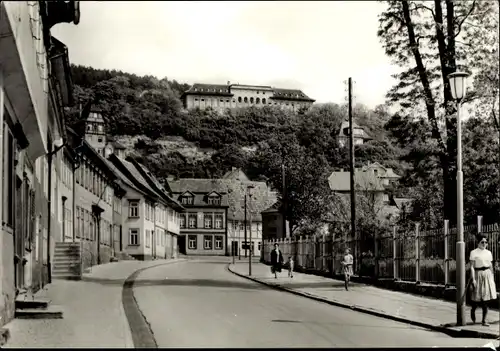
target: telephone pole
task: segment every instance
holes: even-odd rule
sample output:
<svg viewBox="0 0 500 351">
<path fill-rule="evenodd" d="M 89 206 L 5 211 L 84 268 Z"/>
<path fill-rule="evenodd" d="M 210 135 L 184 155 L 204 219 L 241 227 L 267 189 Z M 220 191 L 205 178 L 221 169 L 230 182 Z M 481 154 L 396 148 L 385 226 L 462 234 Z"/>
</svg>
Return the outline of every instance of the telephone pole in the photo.
<svg viewBox="0 0 500 351">
<path fill-rule="evenodd" d="M 355 149 L 353 133 L 353 126 L 352 103 L 352 79 L 353 78 L 349 77 L 348 82 L 348 106 L 349 128 L 350 159 L 350 188 L 351 210 L 351 235 L 355 242 L 355 250 L 358 251 L 359 245 L 357 240 L 356 227 L 356 218 L 355 195 L 355 157 L 354 153 Z M 355 251 L 354 257 L 359 257 Z M 356 266 L 359 264 L 356 262 Z"/>
</svg>

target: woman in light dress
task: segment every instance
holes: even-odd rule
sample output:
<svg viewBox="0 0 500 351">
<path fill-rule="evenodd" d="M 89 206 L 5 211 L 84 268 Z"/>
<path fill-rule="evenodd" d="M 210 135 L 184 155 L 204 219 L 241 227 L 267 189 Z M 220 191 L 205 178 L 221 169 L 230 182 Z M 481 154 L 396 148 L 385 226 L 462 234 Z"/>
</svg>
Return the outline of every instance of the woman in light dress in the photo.
<svg viewBox="0 0 500 351">
<path fill-rule="evenodd" d="M 491 251 L 486 248 L 488 243 L 487 239 L 483 234 L 478 236 L 479 243 L 477 248 L 471 251 L 470 255 L 472 292 L 471 297 L 471 318 L 473 323 L 476 323 L 475 312 L 477 307 L 481 305 L 483 314 L 482 323 L 485 327 L 489 325 L 486 320 L 488 309 L 487 305 L 489 300 L 495 300 L 497 296 L 492 263 L 493 259 Z"/>
<path fill-rule="evenodd" d="M 348 290 L 348 286 L 350 279 L 350 278 L 353 274 L 353 257 L 350 253 L 350 249 L 346 247 L 343 261 L 341 263 L 343 267 L 345 282 L 345 289 Z"/>
</svg>

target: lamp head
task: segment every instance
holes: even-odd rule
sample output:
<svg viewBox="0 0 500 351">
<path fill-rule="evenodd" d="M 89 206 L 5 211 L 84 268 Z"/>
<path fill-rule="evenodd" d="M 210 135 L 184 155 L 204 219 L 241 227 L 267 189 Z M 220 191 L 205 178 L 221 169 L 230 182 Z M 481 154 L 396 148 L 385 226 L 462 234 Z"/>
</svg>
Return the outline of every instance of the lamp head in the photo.
<svg viewBox="0 0 500 351">
<path fill-rule="evenodd" d="M 465 97 L 467 88 L 467 78 L 469 75 L 468 73 L 459 71 L 448 75 L 449 82 L 450 84 L 450 88 L 453 99 L 460 101 L 461 100 Z"/>
</svg>

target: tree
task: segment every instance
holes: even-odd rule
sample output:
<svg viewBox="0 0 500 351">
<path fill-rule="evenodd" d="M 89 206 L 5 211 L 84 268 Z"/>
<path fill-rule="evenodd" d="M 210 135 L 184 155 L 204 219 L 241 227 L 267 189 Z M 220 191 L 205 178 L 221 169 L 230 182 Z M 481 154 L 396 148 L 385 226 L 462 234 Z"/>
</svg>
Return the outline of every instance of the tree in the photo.
<svg viewBox="0 0 500 351">
<path fill-rule="evenodd" d="M 380 16 L 379 21 L 380 25 L 378 33 L 386 53 L 403 70 L 394 77 L 399 81 L 389 92 L 387 96 L 390 103 L 399 105 L 405 117 L 419 115 L 427 117 L 432 138 L 437 142 L 439 162 L 442 173 L 444 196 L 444 200 L 442 205 L 444 216 L 452 222 L 456 221 L 456 189 L 455 185 L 456 159 L 456 106 L 453 101 L 447 76 L 460 68 L 459 62 L 466 62 L 480 46 L 489 44 L 491 28 L 495 17 L 494 7 L 498 5 L 498 1 L 472 1 L 434 0 L 433 3 L 421 1 L 385 1 L 387 8 Z M 477 60 L 469 60 L 469 71 L 474 71 Z M 479 91 L 469 95 L 471 99 L 478 95 Z"/>
<path fill-rule="evenodd" d="M 330 170 L 325 157 L 321 154 L 310 154 L 306 148 L 299 145 L 296 135 L 278 135 L 261 146 L 255 155 L 262 174 L 266 176 L 280 194 L 280 199 L 286 203 L 286 217 L 290 224 L 290 232 L 293 233 L 302 226 L 323 222 L 328 215 L 328 208 L 324 205 L 329 203 L 332 195 L 327 182 L 328 174 Z M 282 166 L 285 170 L 286 188 L 283 190 L 282 173 Z"/>
</svg>

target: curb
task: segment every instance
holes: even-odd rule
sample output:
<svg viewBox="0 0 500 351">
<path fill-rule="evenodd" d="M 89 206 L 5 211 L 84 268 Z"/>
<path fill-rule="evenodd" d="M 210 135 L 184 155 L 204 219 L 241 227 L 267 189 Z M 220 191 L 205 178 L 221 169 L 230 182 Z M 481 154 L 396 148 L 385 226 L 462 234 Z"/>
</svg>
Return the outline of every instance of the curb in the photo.
<svg viewBox="0 0 500 351">
<path fill-rule="evenodd" d="M 148 269 L 171 264 L 188 261 L 186 260 L 178 260 L 173 262 L 165 262 L 150 266 L 141 268 L 135 271 L 124 280 L 122 290 L 122 304 L 129 326 L 132 336 L 133 343 L 135 348 L 158 348 L 151 326 L 142 312 L 134 295 L 133 288 L 135 281 L 139 274 Z"/>
<path fill-rule="evenodd" d="M 440 325 L 437 326 L 432 324 L 417 321 L 402 317 L 392 315 L 372 309 L 344 303 L 319 297 L 311 294 L 302 292 L 275 284 L 267 283 L 260 280 L 237 272 L 230 268 L 232 264 L 228 264 L 226 269 L 230 272 L 238 276 L 267 286 L 278 290 L 287 292 L 296 295 L 312 299 L 316 301 L 326 303 L 338 307 L 344 308 L 378 317 L 387 319 L 412 325 L 446 334 L 452 337 L 461 338 L 481 338 L 494 339 L 499 338 L 497 334 L 485 332 L 475 331 L 467 329 L 453 329 Z"/>
</svg>

